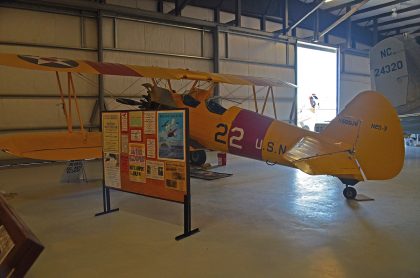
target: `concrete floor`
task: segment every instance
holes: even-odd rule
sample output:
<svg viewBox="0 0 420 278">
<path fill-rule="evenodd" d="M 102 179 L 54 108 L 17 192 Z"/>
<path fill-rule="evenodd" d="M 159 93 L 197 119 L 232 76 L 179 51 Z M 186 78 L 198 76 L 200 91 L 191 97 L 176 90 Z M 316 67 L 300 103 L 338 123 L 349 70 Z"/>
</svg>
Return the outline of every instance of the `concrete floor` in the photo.
<svg viewBox="0 0 420 278">
<path fill-rule="evenodd" d="M 92 216 L 101 209 L 100 166 L 99 162 L 89 162 L 88 175 L 92 181 L 87 184 L 62 184 L 58 183 L 65 164 L 0 170 L 0 191 L 18 193 L 8 201 L 19 213 L 46 247 L 26 277 L 314 277 L 420 277 L 420 148 L 409 148 L 407 154 L 405 166 L 401 174 L 393 180 L 380 182 L 366 182 L 357 186 L 359 192 L 377 199 L 371 202 L 346 201 L 342 195 L 342 186 L 336 178 L 320 176 L 313 177 L 296 170 L 278 166 L 271 167 L 261 162 L 230 156 L 225 171 L 235 173 L 232 177 L 216 181 L 204 181 L 192 179 L 193 226 L 201 228 L 201 232 L 180 242 L 175 242 L 174 237 L 182 232 L 182 205 L 112 191 L 113 205 L 120 208 L 119 212 L 99 217 Z"/>
</svg>

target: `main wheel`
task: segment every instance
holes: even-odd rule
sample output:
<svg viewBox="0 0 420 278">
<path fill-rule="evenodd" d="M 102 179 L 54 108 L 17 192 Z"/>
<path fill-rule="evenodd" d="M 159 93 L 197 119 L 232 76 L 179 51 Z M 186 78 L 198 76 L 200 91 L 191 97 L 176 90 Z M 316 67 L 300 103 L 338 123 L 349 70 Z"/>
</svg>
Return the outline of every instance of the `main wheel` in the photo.
<svg viewBox="0 0 420 278">
<path fill-rule="evenodd" d="M 346 199 L 355 199 L 357 194 L 357 192 L 355 188 L 351 187 L 348 187 L 348 186 L 343 190 L 343 194 Z"/>
<path fill-rule="evenodd" d="M 202 165 L 206 162 L 206 152 L 203 150 L 200 150 L 196 151 L 191 151 L 190 154 L 190 160 L 193 165 L 201 166 Z"/>
</svg>

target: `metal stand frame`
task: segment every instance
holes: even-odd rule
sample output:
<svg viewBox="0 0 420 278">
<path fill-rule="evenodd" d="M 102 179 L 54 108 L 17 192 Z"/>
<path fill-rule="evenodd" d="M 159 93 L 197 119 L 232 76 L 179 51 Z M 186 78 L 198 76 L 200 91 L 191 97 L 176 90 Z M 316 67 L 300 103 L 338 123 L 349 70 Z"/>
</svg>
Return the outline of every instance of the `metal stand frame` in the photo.
<svg viewBox="0 0 420 278">
<path fill-rule="evenodd" d="M 104 185 L 103 184 L 102 190 L 103 188 L 103 211 L 95 214 L 95 217 L 119 211 L 119 208 L 111 209 L 110 190 L 110 188 Z"/>
<path fill-rule="evenodd" d="M 200 231 L 199 228 L 194 228 L 196 229 L 191 230 L 191 197 L 189 193 L 188 194 L 184 196 L 184 233 L 175 237 L 175 240 L 178 241 L 188 237 Z"/>
</svg>

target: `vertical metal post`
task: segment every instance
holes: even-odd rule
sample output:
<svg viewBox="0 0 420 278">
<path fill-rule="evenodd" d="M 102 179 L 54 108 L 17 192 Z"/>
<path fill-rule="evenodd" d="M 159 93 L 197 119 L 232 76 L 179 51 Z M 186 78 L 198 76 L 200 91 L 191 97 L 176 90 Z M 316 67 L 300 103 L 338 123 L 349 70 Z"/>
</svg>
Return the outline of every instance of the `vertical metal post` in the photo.
<svg viewBox="0 0 420 278">
<path fill-rule="evenodd" d="M 263 14 L 260 20 L 260 28 L 262 31 L 266 31 L 266 16 L 264 15 Z"/>
<path fill-rule="evenodd" d="M 229 33 L 227 32 L 225 32 L 225 58 L 229 58 Z"/>
<path fill-rule="evenodd" d="M 341 99 L 340 101 L 341 83 L 341 63 L 342 59 L 340 46 L 339 48 L 338 46 L 337 53 L 337 71 L 336 69 L 337 75 L 337 79 L 336 84 L 337 82 L 336 89 L 336 113 L 337 115 L 340 111 L 341 106 L 340 108 Z"/>
<path fill-rule="evenodd" d="M 161 13 L 163 13 L 163 0 L 158 0 L 157 5 L 157 11 Z"/>
<path fill-rule="evenodd" d="M 113 46 L 114 48 L 118 48 L 118 25 L 117 27 L 118 22 L 116 17 L 114 17 L 113 20 Z"/>
<path fill-rule="evenodd" d="M 175 14 L 176 16 L 180 16 L 181 14 L 180 4 L 180 0 L 175 0 Z"/>
<path fill-rule="evenodd" d="M 219 26 L 215 26 L 217 27 L 213 29 L 213 70 L 215 73 L 219 73 L 220 69 L 220 60 L 219 41 Z M 220 94 L 220 86 L 219 84 L 215 84 L 214 89 L 214 96 L 219 96 Z"/>
<path fill-rule="evenodd" d="M 190 147 L 189 117 L 189 113 L 188 109 L 185 109 L 185 132 L 186 130 L 185 138 L 186 160 L 187 158 L 186 169 L 186 193 L 184 196 L 184 233 L 174 238 L 178 241 L 185 238 L 190 236 L 200 231 L 198 228 L 191 230 L 191 196 L 190 173 L 190 164 L 188 161 L 190 156 L 189 145 Z"/>
<path fill-rule="evenodd" d="M 204 57 L 204 35 L 205 37 L 204 32 L 204 28 L 202 31 L 201 29 L 201 34 L 200 38 L 201 42 L 201 57 Z"/>
<path fill-rule="evenodd" d="M 214 22 L 216 23 L 220 23 L 220 8 L 219 6 L 215 8 L 214 11 Z"/>
<path fill-rule="evenodd" d="M 81 15 L 80 20 L 80 44 L 81 48 L 84 48 L 86 46 L 85 39 L 85 19 L 83 15 Z"/>
<path fill-rule="evenodd" d="M 378 41 L 378 20 L 379 19 L 375 18 L 373 20 L 373 44 L 375 45 Z"/>
<path fill-rule="evenodd" d="M 97 58 L 98 62 L 103 62 L 103 11 L 99 9 L 97 19 L 97 40 L 98 38 L 97 45 Z M 99 108 L 101 112 L 106 110 L 105 109 L 104 90 L 104 80 L 103 75 L 99 75 L 98 79 L 98 83 L 99 91 L 98 98 Z"/>
<path fill-rule="evenodd" d="M 282 0 L 283 6 L 282 14 L 283 22 L 283 35 L 287 35 L 287 31 L 289 26 L 288 25 L 289 19 L 288 6 L 288 0 Z"/>
<path fill-rule="evenodd" d="M 347 48 L 351 48 L 352 46 L 352 25 L 351 18 L 348 18 L 347 21 L 347 35 L 346 44 Z M 346 13 L 348 13 L 352 7 L 348 6 L 346 8 Z"/>
<path fill-rule="evenodd" d="M 314 32 L 313 41 L 318 42 L 319 40 L 319 11 L 318 9 L 315 13 L 314 18 Z"/>
<path fill-rule="evenodd" d="M 236 23 L 236 26 L 240 27 L 241 25 L 241 15 L 242 5 L 241 0 L 236 0 L 236 4 L 235 2 L 236 8 L 235 6 L 236 10 L 236 15 L 235 19 Z"/>
</svg>

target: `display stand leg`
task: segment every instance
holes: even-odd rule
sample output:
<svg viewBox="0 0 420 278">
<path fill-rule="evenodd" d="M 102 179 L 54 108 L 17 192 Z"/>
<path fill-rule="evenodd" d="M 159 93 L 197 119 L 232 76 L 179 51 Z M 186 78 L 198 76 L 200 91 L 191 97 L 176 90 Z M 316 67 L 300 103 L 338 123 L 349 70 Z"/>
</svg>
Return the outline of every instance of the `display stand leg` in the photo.
<svg viewBox="0 0 420 278">
<path fill-rule="evenodd" d="M 103 211 L 95 214 L 95 216 L 99 216 L 107 214 L 114 212 L 119 211 L 119 208 L 113 209 L 111 209 L 110 190 L 109 188 L 104 185 L 103 186 Z"/>
<path fill-rule="evenodd" d="M 174 238 L 178 241 L 199 232 L 200 231 L 199 228 L 198 228 L 191 230 L 191 200 L 189 195 L 186 195 L 184 198 L 184 233 Z"/>
</svg>

